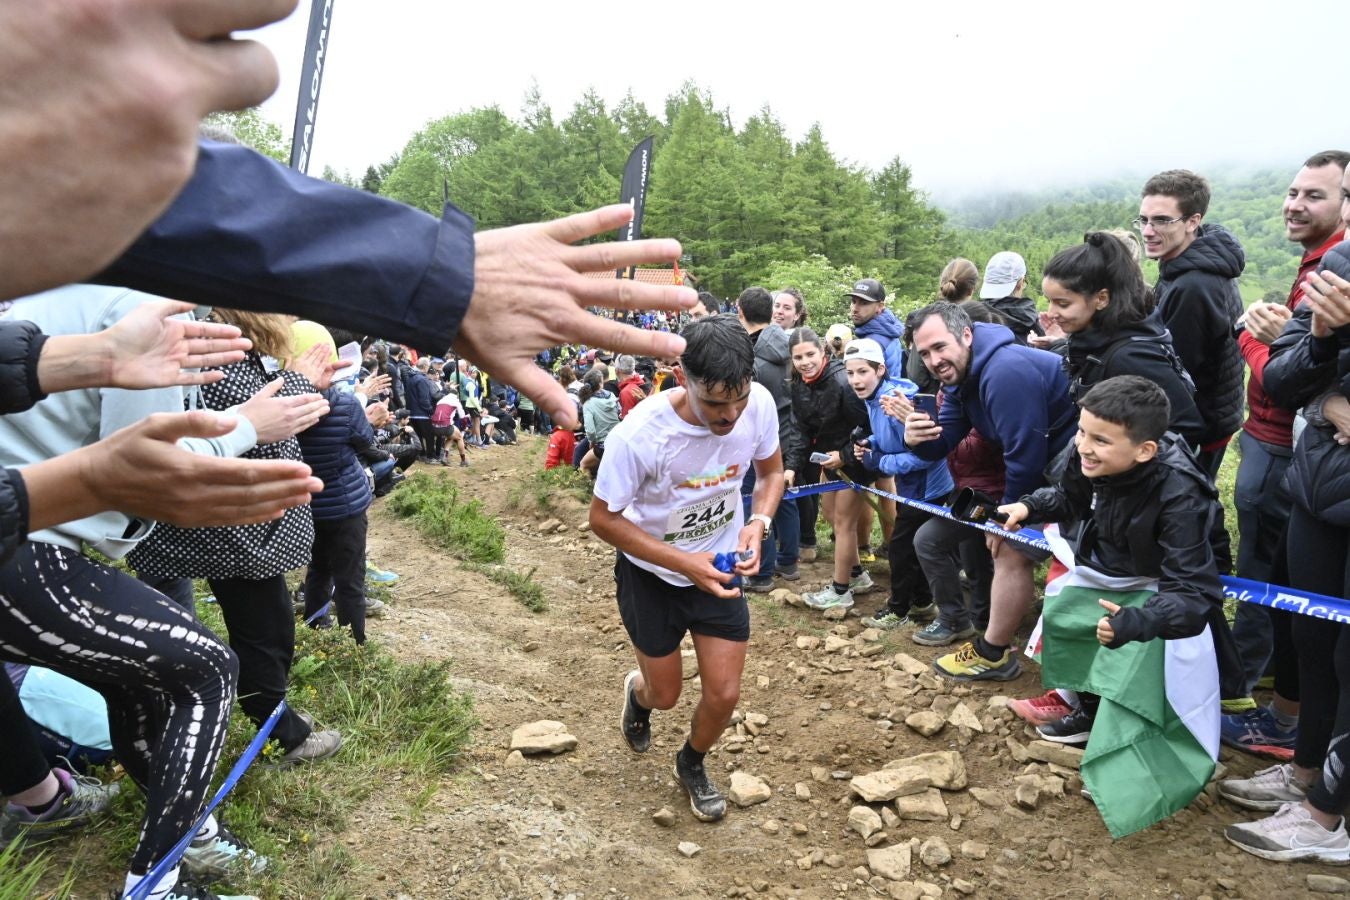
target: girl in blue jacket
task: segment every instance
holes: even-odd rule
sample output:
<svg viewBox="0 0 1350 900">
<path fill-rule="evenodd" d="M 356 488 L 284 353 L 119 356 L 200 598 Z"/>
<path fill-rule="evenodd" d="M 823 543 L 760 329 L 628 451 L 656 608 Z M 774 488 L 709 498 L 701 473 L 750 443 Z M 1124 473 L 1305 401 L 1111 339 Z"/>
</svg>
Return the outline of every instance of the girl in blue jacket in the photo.
<svg viewBox="0 0 1350 900">
<path fill-rule="evenodd" d="M 880 403 L 884 396 L 902 391 L 901 383 L 888 376 L 883 349 L 874 339 L 863 338 L 850 341 L 845 348 L 843 357 L 850 386 L 867 405 L 872 434 L 867 443 L 854 444 L 855 457 L 867 468 L 894 477 L 898 496 L 943 505 L 955 488 L 944 458 L 931 461 L 921 460 L 905 445 L 903 419 L 891 416 Z M 863 620 L 863 625 L 889 630 L 905 625 L 930 621 L 934 618 L 933 592 L 922 570 L 913 546 L 914 536 L 920 526 L 931 517 L 928 512 L 899 503 L 889 546 L 891 585 L 887 605 L 871 617 Z"/>
</svg>

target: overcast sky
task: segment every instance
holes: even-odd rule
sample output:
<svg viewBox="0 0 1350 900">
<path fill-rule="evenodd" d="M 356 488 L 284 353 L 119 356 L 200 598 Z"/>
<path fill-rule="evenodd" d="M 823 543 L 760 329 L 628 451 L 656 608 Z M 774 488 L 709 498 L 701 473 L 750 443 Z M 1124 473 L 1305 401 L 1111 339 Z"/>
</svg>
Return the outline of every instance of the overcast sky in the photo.
<svg viewBox="0 0 1350 900">
<path fill-rule="evenodd" d="M 1344 0 L 1114 3 L 985 2 L 769 4 L 687 0 L 679 4 L 486 2 L 450 3 L 439 0 L 336 0 L 310 172 L 328 165 L 357 174 L 398 151 L 426 121 L 472 107 L 496 104 L 514 118 L 533 79 L 560 122 L 587 87 L 594 87 L 611 108 L 629 89 L 660 118 L 666 97 L 693 78 L 740 124 L 767 102 L 795 141 L 817 120 L 836 155 L 876 169 L 897 154 L 913 168 L 916 182 L 942 200 L 956 193 L 1030 188 L 1175 167 L 1205 168 L 1227 163 L 1296 165 L 1313 151 L 1350 145 L 1350 117 L 1344 112 L 1350 72 L 1344 47 L 1350 7 Z M 291 19 L 256 34 L 278 56 L 282 86 L 262 110 L 290 134 L 309 3 L 303 0 Z"/>
</svg>

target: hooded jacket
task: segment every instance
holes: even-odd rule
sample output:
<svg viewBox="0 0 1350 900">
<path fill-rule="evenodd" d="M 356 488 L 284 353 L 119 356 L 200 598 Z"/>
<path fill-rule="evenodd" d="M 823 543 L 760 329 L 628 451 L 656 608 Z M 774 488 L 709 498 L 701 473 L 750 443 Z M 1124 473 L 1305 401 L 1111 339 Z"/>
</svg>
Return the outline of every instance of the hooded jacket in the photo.
<svg viewBox="0 0 1350 900">
<path fill-rule="evenodd" d="M 754 335 L 754 380 L 766 388 L 772 396 L 778 413 L 780 447 L 786 444 L 791 428 L 791 400 L 788 382 L 790 367 L 789 335 L 781 327 L 771 322 Z"/>
<path fill-rule="evenodd" d="M 836 359 L 828 359 L 821 374 L 812 382 L 808 383 L 794 375 L 789 385 L 794 433 L 788 443 L 783 446 L 784 468 L 800 475 L 808 466 L 810 453 L 839 451 L 846 462 L 852 459 L 852 434 L 856 428 L 871 428 L 866 406 L 848 384 L 844 364 Z"/>
<path fill-rule="evenodd" d="M 1243 413 L 1243 362 L 1233 330 L 1244 309 L 1236 280 L 1245 267 L 1245 256 L 1241 246 L 1228 230 L 1218 225 L 1202 225 L 1195 240 L 1176 258 L 1161 262 L 1155 292 L 1159 301 L 1154 315 L 1171 334 L 1174 348 L 1195 383 L 1195 403 L 1206 425 L 1199 438 L 1203 447 L 1227 440 L 1240 426 Z"/>
<path fill-rule="evenodd" d="M 373 430 L 356 395 L 331 387 L 323 392 L 331 410 L 314 425 L 298 435 L 303 460 L 312 468 L 314 475 L 323 481 L 324 487 L 311 501 L 314 519 L 321 521 L 344 519 L 359 515 L 367 509 L 372 501 L 372 491 L 364 470 L 367 464 L 388 459 L 390 455 L 378 448 Z"/>
<path fill-rule="evenodd" d="M 1231 566 L 1229 543 L 1217 490 L 1178 435 L 1164 435 L 1155 458 L 1119 474 L 1090 479 L 1083 475 L 1076 448 L 1070 452 L 1069 463 L 1059 482 L 1020 499 L 1031 511 L 1028 521 L 1066 523 L 1065 534 L 1078 560 L 1109 576 L 1158 577 L 1158 592 L 1141 607 L 1123 609 L 1112 617 L 1113 649 L 1133 640 L 1176 639 L 1198 635 L 1217 618 L 1222 618 L 1223 591 L 1219 576 Z"/>
<path fill-rule="evenodd" d="M 1330 391 L 1350 399 L 1350 326 L 1343 326 L 1324 339 L 1311 334 L 1311 311 L 1305 303 L 1294 315 L 1270 349 L 1270 358 L 1264 370 L 1265 388 L 1272 400 L 1291 412 L 1312 405 Z M 1297 442 L 1288 474 L 1290 493 L 1296 503 L 1319 520 L 1342 527 L 1350 526 L 1350 448 L 1336 443 L 1333 427 L 1321 425 L 1312 416 Z M 1321 267 L 1350 280 L 1350 240 L 1340 244 L 1326 253 Z"/>
<path fill-rule="evenodd" d="M 1005 326 L 976 322 L 972 327 L 971 359 L 963 383 L 943 387 L 944 401 L 937 416 L 942 436 L 914 447 L 915 454 L 929 460 L 947 456 L 973 427 L 1004 455 L 1006 473 L 1003 503 L 1011 502 L 1043 485 L 1046 465 L 1068 442 L 1077 423 L 1077 410 L 1070 397 L 1069 384 L 1060 356 L 1016 343 L 1011 331 Z"/>
<path fill-rule="evenodd" d="M 889 309 L 882 309 L 876 316 L 854 329 L 854 338 L 872 338 L 882 347 L 888 376 L 894 378 L 905 372 L 905 352 L 901 339 L 904 333 L 904 326 Z"/>
<path fill-rule="evenodd" d="M 1065 365 L 1071 381 L 1071 394 L 1076 402 L 1094 385 L 1109 378 L 1121 375 L 1137 375 L 1157 384 L 1167 396 L 1170 406 L 1169 430 L 1176 432 L 1192 447 L 1200 446 L 1206 427 L 1194 400 L 1194 389 L 1173 349 L 1170 334 L 1155 320 L 1149 319 L 1139 323 L 1122 327 L 1109 334 L 1091 327 L 1068 337 Z"/>
<path fill-rule="evenodd" d="M 891 416 L 882 408 L 880 401 L 883 396 L 900 388 L 899 382 L 889 379 L 883 379 L 876 390 L 866 401 L 871 430 L 871 449 L 862 460 L 866 467 L 896 478 L 896 494 L 913 499 L 942 501 L 954 491 L 954 483 L 944 458 L 936 460 L 924 460 L 915 455 L 904 442 L 904 426 L 902 421 Z"/>
<path fill-rule="evenodd" d="M 980 300 L 987 306 L 1002 316 L 1019 344 L 1027 344 L 1029 335 L 1033 333 L 1039 335 L 1043 333 L 1035 301 L 1031 298 L 1010 295 L 1002 298 Z"/>
</svg>

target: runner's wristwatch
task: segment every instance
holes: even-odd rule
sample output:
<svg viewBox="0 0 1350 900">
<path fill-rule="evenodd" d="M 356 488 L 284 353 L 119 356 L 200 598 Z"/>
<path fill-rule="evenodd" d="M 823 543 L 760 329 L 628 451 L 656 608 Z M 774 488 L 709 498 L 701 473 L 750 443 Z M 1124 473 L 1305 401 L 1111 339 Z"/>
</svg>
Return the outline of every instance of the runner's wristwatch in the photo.
<svg viewBox="0 0 1350 900">
<path fill-rule="evenodd" d="M 765 528 L 766 534 L 772 527 L 772 518 L 762 513 L 755 513 L 750 515 L 747 522 L 759 521 L 763 523 Z"/>
</svg>

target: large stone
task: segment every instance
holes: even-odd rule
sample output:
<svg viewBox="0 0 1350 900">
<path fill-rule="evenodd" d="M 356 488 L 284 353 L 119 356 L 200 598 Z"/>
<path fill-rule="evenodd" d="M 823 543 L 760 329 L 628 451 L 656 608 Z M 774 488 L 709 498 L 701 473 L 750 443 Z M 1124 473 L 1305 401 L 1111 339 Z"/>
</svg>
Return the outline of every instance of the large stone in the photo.
<svg viewBox="0 0 1350 900">
<path fill-rule="evenodd" d="M 770 787 L 760 778 L 745 772 L 737 771 L 732 774 L 730 789 L 727 796 L 738 806 L 746 807 L 767 801 L 773 795 Z"/>
<path fill-rule="evenodd" d="M 1039 740 L 1030 742 L 1025 748 L 1030 759 L 1048 763 L 1053 763 L 1076 770 L 1080 768 L 1085 749 Z"/>
<path fill-rule="evenodd" d="M 964 702 L 958 702 L 952 709 L 948 715 L 948 721 L 952 726 L 969 728 L 973 731 L 983 733 L 984 729 L 980 721 Z"/>
<path fill-rule="evenodd" d="M 880 815 L 870 807 L 858 805 L 851 808 L 848 817 L 848 826 L 866 839 L 882 829 L 883 825 Z"/>
<path fill-rule="evenodd" d="M 801 635 L 796 638 L 795 643 L 797 649 L 806 650 L 814 650 L 820 647 L 821 641 L 819 637 L 812 635 Z"/>
<path fill-rule="evenodd" d="M 557 754 L 575 749 L 578 744 L 578 739 L 569 733 L 565 724 L 552 720 L 541 720 L 518 727 L 512 732 L 510 750 L 518 750 L 524 754 L 541 754 L 546 753 Z"/>
<path fill-rule="evenodd" d="M 930 787 L 926 792 L 897 797 L 894 802 L 896 811 L 901 819 L 916 821 L 947 821 L 949 813 L 940 790 Z"/>
<path fill-rule="evenodd" d="M 770 600 L 777 605 L 793 605 L 791 601 L 793 597 L 799 596 L 796 592 L 783 588 L 779 588 L 772 590 L 769 594 Z"/>
<path fill-rule="evenodd" d="M 965 840 L 960 846 L 959 850 L 962 857 L 969 860 L 983 860 L 987 857 L 989 849 L 988 845 L 978 841 L 972 840 Z"/>
<path fill-rule="evenodd" d="M 1320 874 L 1308 874 L 1306 883 L 1309 890 L 1316 893 L 1339 894 L 1345 894 L 1350 893 L 1350 881 L 1340 877 Z"/>
<path fill-rule="evenodd" d="M 927 866 L 931 868 L 938 868 L 951 862 L 952 856 L 950 849 L 946 842 L 941 837 L 930 837 L 922 843 L 919 852 L 920 860 Z"/>
<path fill-rule="evenodd" d="M 845 638 L 835 635 L 828 635 L 825 639 L 824 650 L 828 653 L 837 653 L 849 648 L 853 648 L 853 642 Z"/>
<path fill-rule="evenodd" d="M 1015 792 L 1015 800 L 1018 806 L 1032 812 L 1038 808 L 1041 798 L 1041 792 L 1038 784 L 1027 782 L 1017 784 Z"/>
<path fill-rule="evenodd" d="M 914 676 L 929 672 L 929 666 L 923 663 L 906 653 L 900 652 L 895 655 L 894 660 L 896 667 L 908 674 Z"/>
<path fill-rule="evenodd" d="M 912 848 L 907 842 L 880 849 L 870 849 L 866 851 L 867 865 L 874 875 L 894 881 L 902 881 L 908 878 L 911 870 Z"/>
<path fill-rule="evenodd" d="M 970 795 L 982 806 L 992 809 L 1001 809 L 1006 805 L 999 793 L 992 789 L 977 787 L 972 787 L 969 791 Z"/>
<path fill-rule="evenodd" d="M 968 784 L 966 771 L 961 753 L 955 750 L 947 750 L 919 754 L 887 762 L 883 769 L 891 769 L 915 766 L 924 770 L 928 775 L 932 786 L 945 790 L 964 790 Z"/>
<path fill-rule="evenodd" d="M 917 767 L 903 767 L 894 769 L 886 769 L 853 777 L 850 782 L 850 788 L 866 802 L 888 802 L 900 796 L 919 793 L 927 790 L 931 783 L 926 771 Z"/>
<path fill-rule="evenodd" d="M 905 719 L 905 724 L 918 733 L 926 737 L 934 735 L 944 727 L 946 720 L 942 715 L 932 710 L 921 710 L 908 715 Z"/>
<path fill-rule="evenodd" d="M 653 814 L 652 818 L 655 823 L 663 827 L 670 827 L 674 825 L 676 821 L 676 814 L 667 807 L 662 807 Z"/>
</svg>

